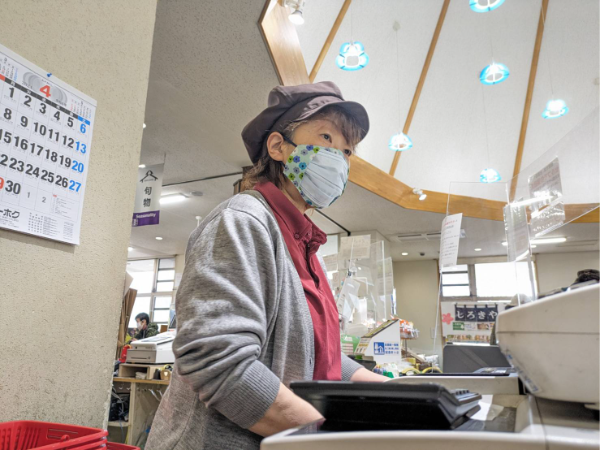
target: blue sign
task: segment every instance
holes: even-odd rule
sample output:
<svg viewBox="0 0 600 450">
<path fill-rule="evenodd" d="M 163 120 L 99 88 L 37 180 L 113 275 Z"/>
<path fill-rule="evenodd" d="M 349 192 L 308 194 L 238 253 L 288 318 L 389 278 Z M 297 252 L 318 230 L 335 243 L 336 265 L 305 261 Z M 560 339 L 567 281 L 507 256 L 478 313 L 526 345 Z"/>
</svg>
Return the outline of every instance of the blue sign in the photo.
<svg viewBox="0 0 600 450">
<path fill-rule="evenodd" d="M 385 355 L 385 346 L 383 342 L 374 342 L 373 346 L 374 350 L 374 355 Z"/>
</svg>

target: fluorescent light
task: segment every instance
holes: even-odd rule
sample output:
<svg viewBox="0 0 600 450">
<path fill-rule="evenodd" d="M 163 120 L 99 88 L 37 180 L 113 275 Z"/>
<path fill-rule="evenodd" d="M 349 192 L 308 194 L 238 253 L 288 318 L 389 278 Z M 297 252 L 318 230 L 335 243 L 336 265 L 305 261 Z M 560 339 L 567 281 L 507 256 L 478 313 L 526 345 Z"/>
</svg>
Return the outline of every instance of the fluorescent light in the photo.
<svg viewBox="0 0 600 450">
<path fill-rule="evenodd" d="M 488 300 L 490 301 L 483 300 L 479 300 L 476 302 L 481 303 L 510 303 L 511 300 Z"/>
<path fill-rule="evenodd" d="M 147 128 L 146 127 L 146 125 L 144 122 L 143 124 L 143 129 Z"/>
<path fill-rule="evenodd" d="M 564 237 L 556 237 L 556 238 L 534 239 L 530 241 L 530 243 L 535 245 L 531 245 L 532 248 L 534 248 L 536 243 L 537 245 L 548 244 L 553 244 L 565 242 L 568 239 Z M 503 241 L 501 245 L 506 246 L 508 245 L 506 241 Z"/>
<path fill-rule="evenodd" d="M 407 252 L 403 252 L 402 255 L 403 256 L 408 256 L 408 253 Z"/>
<path fill-rule="evenodd" d="M 134 248 L 132 247 L 128 247 L 128 252 L 130 252 L 134 250 Z"/>
<path fill-rule="evenodd" d="M 179 203 L 185 200 L 186 200 L 187 197 L 182 194 L 175 194 L 171 195 L 168 195 L 161 197 L 160 202 L 161 205 L 165 205 L 170 204 Z"/>
<path fill-rule="evenodd" d="M 539 196 L 541 197 L 536 197 L 526 200 L 515 202 L 510 204 L 511 207 L 522 206 L 529 205 L 537 203 L 544 202 L 553 198 L 552 196 Z"/>
<path fill-rule="evenodd" d="M 137 167 L 141 168 L 145 168 L 147 166 L 145 164 L 141 164 Z"/>
<path fill-rule="evenodd" d="M 479 252 L 483 249 L 480 248 L 475 248 L 474 251 Z"/>
<path fill-rule="evenodd" d="M 557 238 L 553 238 L 537 239 L 531 240 L 531 244 L 552 244 L 565 242 L 567 239 L 564 237 L 555 237 Z"/>
<path fill-rule="evenodd" d="M 296 25 L 300 25 L 304 24 L 304 20 L 303 15 L 301 10 L 297 9 L 292 13 L 288 16 L 289 20 Z"/>
<path fill-rule="evenodd" d="M 163 240 L 163 238 L 161 237 L 157 237 L 159 236 L 155 237 L 155 239 L 161 241 L 159 240 Z"/>
<path fill-rule="evenodd" d="M 538 246 L 536 245 L 531 245 L 531 248 L 535 248 Z"/>
</svg>

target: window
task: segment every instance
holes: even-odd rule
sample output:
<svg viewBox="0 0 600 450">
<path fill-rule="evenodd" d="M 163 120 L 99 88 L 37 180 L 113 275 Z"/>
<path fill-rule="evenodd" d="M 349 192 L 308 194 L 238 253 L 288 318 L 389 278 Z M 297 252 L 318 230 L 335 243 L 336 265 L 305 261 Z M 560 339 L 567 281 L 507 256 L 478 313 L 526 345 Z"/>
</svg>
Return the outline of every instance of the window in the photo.
<svg viewBox="0 0 600 450">
<path fill-rule="evenodd" d="M 472 301 L 495 300 L 509 300 L 518 293 L 527 293 L 532 289 L 529 285 L 530 275 L 530 270 L 527 262 L 512 263 L 504 262 L 502 263 L 482 263 L 457 266 L 443 270 L 441 277 L 441 290 L 442 298 L 447 300 L 468 299 Z M 535 277 L 535 269 L 533 273 Z"/>
<path fill-rule="evenodd" d="M 471 297 L 469 265 L 459 265 L 450 268 L 444 269 L 441 275 L 441 281 L 442 297 Z"/>
<path fill-rule="evenodd" d="M 175 258 L 162 258 L 160 259 L 155 259 L 128 261 L 127 266 L 127 270 L 133 278 L 131 288 L 138 291 L 129 324 L 129 328 L 136 328 L 135 316 L 141 312 L 145 312 L 149 314 L 151 322 L 161 325 L 170 323 L 170 309 L 173 298 L 173 292 L 175 281 Z"/>
<path fill-rule="evenodd" d="M 519 292 L 529 292 L 530 289 L 528 285 L 529 279 L 529 268 L 527 262 L 507 263 L 497 263 L 475 264 L 475 275 L 477 296 L 484 298 L 502 298 L 509 299 Z"/>
</svg>

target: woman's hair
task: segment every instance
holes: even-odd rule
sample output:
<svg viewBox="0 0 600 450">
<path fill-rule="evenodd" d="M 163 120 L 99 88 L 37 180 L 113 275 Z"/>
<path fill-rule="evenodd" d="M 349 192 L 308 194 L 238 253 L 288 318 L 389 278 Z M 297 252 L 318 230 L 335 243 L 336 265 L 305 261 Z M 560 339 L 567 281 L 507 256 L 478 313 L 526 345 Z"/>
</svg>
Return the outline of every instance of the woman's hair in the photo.
<svg viewBox="0 0 600 450">
<path fill-rule="evenodd" d="M 345 139 L 353 149 L 360 141 L 364 135 L 364 131 L 353 117 L 346 114 L 342 108 L 334 105 L 325 108 L 317 114 L 305 120 L 292 122 L 288 123 L 281 133 L 285 136 L 292 140 L 296 129 L 303 124 L 308 123 L 315 120 L 326 119 L 331 121 L 337 125 L 341 131 Z M 249 171 L 244 174 L 242 184 L 242 190 L 252 189 L 257 183 L 270 181 L 281 190 L 283 183 L 283 164 L 271 158 L 268 152 L 265 152 Z"/>
</svg>

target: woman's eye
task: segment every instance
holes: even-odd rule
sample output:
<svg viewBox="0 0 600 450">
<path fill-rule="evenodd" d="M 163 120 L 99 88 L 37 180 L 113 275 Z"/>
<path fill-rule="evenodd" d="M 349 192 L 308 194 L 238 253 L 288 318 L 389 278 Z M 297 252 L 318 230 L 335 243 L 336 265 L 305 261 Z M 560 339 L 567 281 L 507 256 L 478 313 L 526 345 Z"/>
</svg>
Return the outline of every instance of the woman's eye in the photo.
<svg viewBox="0 0 600 450">
<path fill-rule="evenodd" d="M 330 142 L 332 141 L 331 136 L 327 134 L 323 134 L 322 136 L 327 140 Z"/>
<path fill-rule="evenodd" d="M 352 156 L 352 151 L 348 149 L 345 149 L 344 152 L 348 157 Z"/>
</svg>

